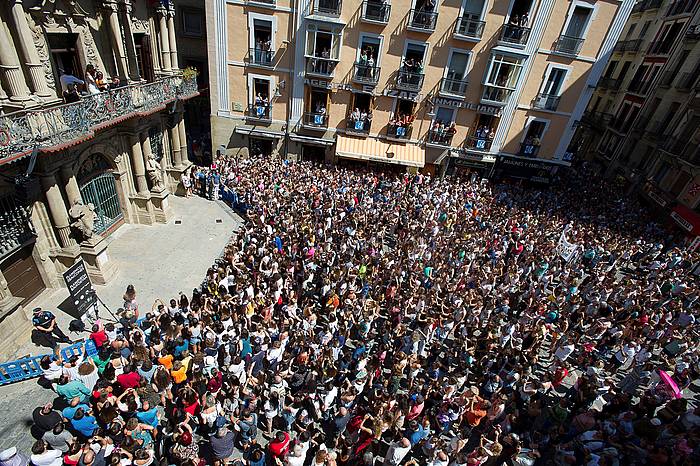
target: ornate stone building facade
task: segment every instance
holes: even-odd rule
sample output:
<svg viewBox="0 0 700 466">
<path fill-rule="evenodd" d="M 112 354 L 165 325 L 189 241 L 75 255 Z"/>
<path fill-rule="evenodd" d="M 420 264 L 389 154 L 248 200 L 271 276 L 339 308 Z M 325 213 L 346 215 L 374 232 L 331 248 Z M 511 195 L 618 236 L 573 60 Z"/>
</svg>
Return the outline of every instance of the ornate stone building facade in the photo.
<svg viewBox="0 0 700 466">
<path fill-rule="evenodd" d="M 105 283 L 114 275 L 115 267 L 110 257 L 107 237 L 124 223 L 165 223 L 171 215 L 167 197 L 178 189 L 181 173 L 189 167 L 188 136 L 183 117 L 185 101 L 198 94 L 195 74 L 180 70 L 174 19 L 176 9 L 169 0 L 10 0 L 0 3 L 0 207 L 0 336 L 9 350 L 29 337 L 31 311 L 22 306 L 45 289 L 64 286 L 62 272 L 82 258 L 94 283 Z"/>
</svg>

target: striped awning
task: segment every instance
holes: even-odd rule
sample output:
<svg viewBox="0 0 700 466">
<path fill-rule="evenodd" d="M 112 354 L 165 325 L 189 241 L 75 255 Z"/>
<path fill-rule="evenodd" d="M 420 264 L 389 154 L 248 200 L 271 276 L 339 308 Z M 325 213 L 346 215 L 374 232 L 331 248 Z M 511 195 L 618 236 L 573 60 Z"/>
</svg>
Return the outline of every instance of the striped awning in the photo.
<svg viewBox="0 0 700 466">
<path fill-rule="evenodd" d="M 350 137 L 338 134 L 336 144 L 336 153 L 338 157 L 386 163 L 397 164 L 413 167 L 422 168 L 425 164 L 425 153 L 423 148 L 417 145 L 408 143 L 404 144 L 399 144 L 368 137 L 364 138 Z"/>
</svg>

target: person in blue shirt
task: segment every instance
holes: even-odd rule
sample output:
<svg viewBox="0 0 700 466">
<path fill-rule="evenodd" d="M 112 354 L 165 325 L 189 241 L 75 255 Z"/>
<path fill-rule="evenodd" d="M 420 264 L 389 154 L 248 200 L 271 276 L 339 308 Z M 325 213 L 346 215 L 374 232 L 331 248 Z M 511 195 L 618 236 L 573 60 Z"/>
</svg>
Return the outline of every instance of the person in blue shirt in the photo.
<svg viewBox="0 0 700 466">
<path fill-rule="evenodd" d="M 151 408 L 149 401 L 143 401 L 141 410 L 136 413 L 136 417 L 141 423 L 149 425 L 156 429 L 158 428 L 159 424 L 158 412 L 156 407 Z"/>
<path fill-rule="evenodd" d="M 178 339 L 174 348 L 174 349 L 173 353 L 175 357 L 180 357 L 183 352 L 189 349 L 189 341 L 186 339 Z"/>
<path fill-rule="evenodd" d="M 405 433 L 405 437 L 409 439 L 411 446 L 415 446 L 417 444 L 426 437 L 428 433 L 418 421 L 412 420 L 410 423 L 408 428 Z"/>
<path fill-rule="evenodd" d="M 62 410 L 62 415 L 65 419 L 72 420 L 74 417 L 78 409 L 82 409 L 85 413 L 90 409 L 88 405 L 80 402 L 82 400 L 78 397 L 74 397 L 76 398 L 71 399 L 70 405 Z"/>
<path fill-rule="evenodd" d="M 88 438 L 92 436 L 99 426 L 98 425 L 95 417 L 89 415 L 81 408 L 75 412 L 73 419 L 72 418 L 71 422 L 72 427 L 80 434 L 86 438 Z"/>
</svg>

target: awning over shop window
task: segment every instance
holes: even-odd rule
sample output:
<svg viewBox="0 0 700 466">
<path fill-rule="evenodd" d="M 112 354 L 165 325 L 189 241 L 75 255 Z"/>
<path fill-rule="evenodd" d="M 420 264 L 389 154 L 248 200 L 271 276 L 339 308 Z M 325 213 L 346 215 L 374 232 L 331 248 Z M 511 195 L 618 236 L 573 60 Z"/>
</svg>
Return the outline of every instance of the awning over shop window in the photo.
<svg viewBox="0 0 700 466">
<path fill-rule="evenodd" d="M 357 138 L 338 135 L 337 139 L 336 152 L 338 157 L 386 163 L 397 164 L 413 167 L 422 168 L 425 164 L 425 153 L 422 147 L 412 144 L 399 144 L 387 142 L 378 139 L 370 138 Z"/>
<path fill-rule="evenodd" d="M 682 204 L 677 204 L 674 208 L 670 215 L 678 225 L 690 235 L 700 235 L 700 215 Z"/>
</svg>

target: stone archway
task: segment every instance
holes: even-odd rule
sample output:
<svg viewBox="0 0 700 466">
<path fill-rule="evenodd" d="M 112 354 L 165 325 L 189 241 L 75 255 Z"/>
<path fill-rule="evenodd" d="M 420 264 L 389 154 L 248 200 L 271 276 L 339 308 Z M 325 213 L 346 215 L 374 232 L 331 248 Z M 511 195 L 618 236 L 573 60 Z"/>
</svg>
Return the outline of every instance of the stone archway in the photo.
<svg viewBox="0 0 700 466">
<path fill-rule="evenodd" d="M 81 161 L 76 170 L 76 177 L 83 202 L 94 206 L 95 210 L 94 232 L 98 234 L 107 234 L 115 229 L 123 222 L 123 211 L 120 201 L 117 185 L 112 166 L 104 155 L 98 152 L 94 152 Z"/>
</svg>

